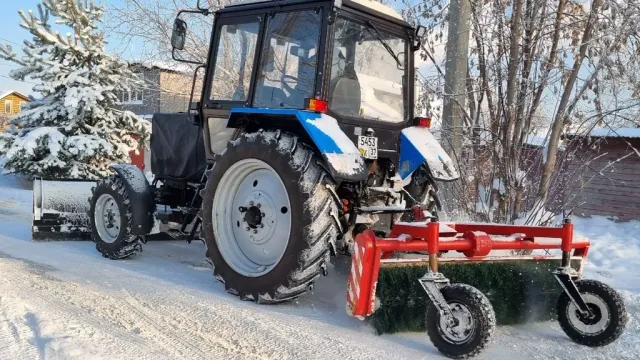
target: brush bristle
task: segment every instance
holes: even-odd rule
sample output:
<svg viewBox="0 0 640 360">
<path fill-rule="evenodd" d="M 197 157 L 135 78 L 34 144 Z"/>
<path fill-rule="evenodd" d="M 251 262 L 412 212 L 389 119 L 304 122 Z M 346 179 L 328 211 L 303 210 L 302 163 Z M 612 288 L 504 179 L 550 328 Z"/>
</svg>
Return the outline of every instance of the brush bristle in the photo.
<svg viewBox="0 0 640 360">
<path fill-rule="evenodd" d="M 476 287 L 488 297 L 495 311 L 498 324 L 515 324 L 536 321 L 553 320 L 556 316 L 556 302 L 562 290 L 551 272 L 559 266 L 559 261 L 529 261 L 509 263 L 442 263 L 439 270 L 454 283 L 463 283 Z M 377 288 L 377 295 L 380 306 L 369 319 L 378 334 L 425 330 L 425 318 L 427 295 L 417 280 L 427 271 L 427 264 L 423 266 L 381 268 Z"/>
</svg>

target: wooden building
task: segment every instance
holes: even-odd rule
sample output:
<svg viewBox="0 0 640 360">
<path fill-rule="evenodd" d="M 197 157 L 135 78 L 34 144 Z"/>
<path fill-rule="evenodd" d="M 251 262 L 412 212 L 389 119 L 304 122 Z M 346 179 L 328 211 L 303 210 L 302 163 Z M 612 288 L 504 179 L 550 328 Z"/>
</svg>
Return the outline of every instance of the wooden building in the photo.
<svg viewBox="0 0 640 360">
<path fill-rule="evenodd" d="M 566 164 L 568 172 L 578 169 L 575 183 L 571 184 L 567 207 L 573 209 L 573 214 L 579 216 L 589 216 L 598 215 L 610 217 L 620 221 L 635 220 L 640 220 L 640 128 L 620 128 L 618 129 L 594 129 L 588 136 L 568 135 L 582 156 Z"/>
<path fill-rule="evenodd" d="M 23 105 L 29 102 L 29 98 L 26 96 L 16 91 L 6 91 L 4 92 L 0 91 L 0 114 L 2 115 L 9 116 L 14 115 L 20 112 Z"/>
</svg>

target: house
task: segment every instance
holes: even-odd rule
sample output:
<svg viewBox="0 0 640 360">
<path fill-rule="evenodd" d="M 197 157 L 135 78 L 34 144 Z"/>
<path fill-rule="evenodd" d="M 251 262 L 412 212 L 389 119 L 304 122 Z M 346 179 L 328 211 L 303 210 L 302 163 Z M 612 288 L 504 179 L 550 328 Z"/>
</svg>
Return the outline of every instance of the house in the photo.
<svg viewBox="0 0 640 360">
<path fill-rule="evenodd" d="M 159 61 L 142 61 L 140 62 L 129 62 L 129 67 L 138 78 L 140 85 L 118 94 L 120 102 L 117 107 L 122 110 L 128 110 L 143 118 L 151 120 L 154 113 L 163 113 L 184 112 L 188 111 L 189 101 L 193 79 L 193 71 L 189 65 Z M 139 154 L 131 154 L 133 164 L 137 165 L 144 171 L 151 171 L 150 162 L 150 153 L 141 148 Z M 199 86 L 194 91 L 194 101 L 198 101 L 201 89 Z"/>
<path fill-rule="evenodd" d="M 635 220 L 640 220 L 640 128 L 618 128 L 614 129 L 594 129 L 587 135 L 567 135 L 566 138 L 574 143 L 580 156 L 567 164 L 567 171 L 577 173 L 575 183 L 571 188 L 568 205 L 573 210 L 573 214 L 579 216 L 589 216 L 598 215 L 612 217 L 620 221 Z"/>
<path fill-rule="evenodd" d="M 20 112 L 23 105 L 30 101 L 29 97 L 16 91 L 11 90 L 9 91 L 0 91 L 0 131 L 3 131 L 7 125 L 10 117 Z"/>
<path fill-rule="evenodd" d="M 0 109 L 0 114 L 7 116 L 11 116 L 16 114 L 20 112 L 23 105 L 30 101 L 29 97 L 16 91 L 11 90 L 9 91 L 0 91 L 0 103 L 2 107 Z"/>
<path fill-rule="evenodd" d="M 143 61 L 139 62 L 130 62 L 129 67 L 138 77 L 142 85 L 133 87 L 128 91 L 119 93 L 120 102 L 119 109 L 128 110 L 142 117 L 150 120 L 153 114 L 161 112 L 184 112 L 188 110 L 189 100 L 192 84 L 193 71 L 188 65 L 157 61 Z M 201 89 L 197 88 L 194 96 L 197 102 Z"/>
</svg>

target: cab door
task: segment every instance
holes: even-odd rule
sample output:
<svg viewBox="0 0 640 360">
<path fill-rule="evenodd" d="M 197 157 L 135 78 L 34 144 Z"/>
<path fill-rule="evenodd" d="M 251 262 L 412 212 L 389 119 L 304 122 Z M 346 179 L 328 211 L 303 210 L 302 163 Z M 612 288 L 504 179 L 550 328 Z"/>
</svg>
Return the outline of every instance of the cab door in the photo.
<svg viewBox="0 0 640 360">
<path fill-rule="evenodd" d="M 215 21 L 210 64 L 205 82 L 204 97 L 202 101 L 202 119 L 208 160 L 212 160 L 214 155 L 223 151 L 236 129 L 227 128 L 227 122 L 231 108 L 249 106 L 253 95 L 252 81 L 255 76 L 261 43 L 261 37 L 265 16 L 261 13 L 252 15 L 236 16 L 221 16 Z"/>
</svg>

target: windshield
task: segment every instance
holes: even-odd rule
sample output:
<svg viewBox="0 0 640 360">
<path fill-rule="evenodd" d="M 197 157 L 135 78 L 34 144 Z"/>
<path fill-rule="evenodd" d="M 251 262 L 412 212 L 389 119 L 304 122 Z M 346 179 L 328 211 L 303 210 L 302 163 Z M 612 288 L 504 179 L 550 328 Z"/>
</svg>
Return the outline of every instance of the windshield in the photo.
<svg viewBox="0 0 640 360">
<path fill-rule="evenodd" d="M 340 115 L 378 120 L 396 123 L 403 122 L 405 118 L 405 97 L 403 93 L 403 86 L 405 74 L 405 40 L 397 36 L 385 32 L 370 24 L 360 24 L 344 18 L 339 18 L 334 25 L 335 30 L 331 71 L 331 83 L 329 91 L 329 108 Z"/>
</svg>

